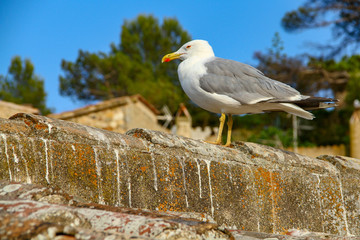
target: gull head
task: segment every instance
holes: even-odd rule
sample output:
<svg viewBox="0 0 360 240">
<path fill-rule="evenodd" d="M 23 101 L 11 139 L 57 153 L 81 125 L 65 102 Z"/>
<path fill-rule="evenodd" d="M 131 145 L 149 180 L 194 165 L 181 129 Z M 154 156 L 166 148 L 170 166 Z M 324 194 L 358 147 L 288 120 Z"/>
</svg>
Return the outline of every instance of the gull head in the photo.
<svg viewBox="0 0 360 240">
<path fill-rule="evenodd" d="M 195 57 L 202 58 L 213 57 L 214 53 L 212 48 L 207 41 L 203 40 L 193 40 L 191 41 L 186 43 L 180 48 L 175 52 L 166 55 L 162 58 L 162 62 L 169 62 L 175 59 L 185 60 L 189 58 Z"/>
</svg>

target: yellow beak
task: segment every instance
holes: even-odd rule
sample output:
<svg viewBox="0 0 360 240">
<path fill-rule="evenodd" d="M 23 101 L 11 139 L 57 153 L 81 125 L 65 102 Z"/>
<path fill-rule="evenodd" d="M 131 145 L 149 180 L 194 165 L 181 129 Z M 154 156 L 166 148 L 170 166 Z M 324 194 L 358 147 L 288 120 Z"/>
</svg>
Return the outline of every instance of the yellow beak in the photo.
<svg viewBox="0 0 360 240">
<path fill-rule="evenodd" d="M 181 58 L 179 57 L 183 54 L 182 53 L 178 53 L 174 52 L 175 53 L 171 53 L 166 55 L 162 58 L 162 63 L 167 62 L 169 62 L 175 59 Z"/>
</svg>

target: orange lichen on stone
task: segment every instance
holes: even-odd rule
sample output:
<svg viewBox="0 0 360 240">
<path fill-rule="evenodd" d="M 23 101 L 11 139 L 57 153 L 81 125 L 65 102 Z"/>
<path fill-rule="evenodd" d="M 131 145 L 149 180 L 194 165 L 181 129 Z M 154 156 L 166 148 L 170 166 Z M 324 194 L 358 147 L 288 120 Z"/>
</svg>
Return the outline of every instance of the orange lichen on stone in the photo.
<svg viewBox="0 0 360 240">
<path fill-rule="evenodd" d="M 167 206 L 166 208 L 167 203 L 165 200 L 164 203 L 160 203 L 158 206 L 158 210 L 161 211 L 166 212 L 167 210 Z"/>
<path fill-rule="evenodd" d="M 34 125 L 34 128 L 38 130 L 41 130 L 48 129 L 48 126 L 40 123 L 38 123 Z"/>
<path fill-rule="evenodd" d="M 359 168 L 353 169 L 346 161 L 343 167 L 340 157 L 336 163 L 288 153 L 253 143 L 241 143 L 239 148 L 230 149 L 214 146 L 210 148 L 205 143 L 168 134 L 141 129 L 135 130 L 132 135 L 117 134 L 100 130 L 91 133 L 86 131 L 84 127 L 74 124 L 50 122 L 52 128 L 40 124 L 38 128 L 47 127 L 42 131 L 35 129 L 36 121 L 26 120 L 28 125 L 21 121 L 13 121 L 15 126 L 20 122 L 26 131 L 20 133 L 13 127 L 1 132 L 3 136 L 0 140 L 0 154 L 3 160 L 0 172 L 4 178 L 9 178 L 12 172 L 12 180 L 26 180 L 26 163 L 31 181 L 38 183 L 53 184 L 88 201 L 138 208 L 144 208 L 162 211 L 200 212 L 211 214 L 215 220 L 222 224 L 253 231 L 281 232 L 290 227 L 300 227 L 317 231 L 322 230 L 333 233 L 354 233 L 355 229 L 358 209 L 352 208 L 358 197 L 360 182 L 357 177 Z M 49 135 L 47 129 L 57 129 Z M 122 139 L 129 139 L 126 146 Z M 344 224 L 347 219 L 348 229 Z M 147 227 L 142 230 L 147 233 Z M 3 124 L 0 129 L 5 129 Z"/>
<path fill-rule="evenodd" d="M 170 169 L 169 167 L 169 176 L 174 177 L 175 175 L 175 167 L 171 167 Z"/>
</svg>

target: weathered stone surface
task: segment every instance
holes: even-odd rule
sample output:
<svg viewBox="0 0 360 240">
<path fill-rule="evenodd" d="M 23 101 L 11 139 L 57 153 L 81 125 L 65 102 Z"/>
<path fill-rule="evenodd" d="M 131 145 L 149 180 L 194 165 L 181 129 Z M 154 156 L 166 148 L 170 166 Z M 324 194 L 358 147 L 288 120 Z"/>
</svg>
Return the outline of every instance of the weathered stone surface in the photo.
<svg viewBox="0 0 360 240">
<path fill-rule="evenodd" d="M 217 224 L 204 222 L 194 219 L 182 218 L 175 215 L 116 207 L 111 207 L 104 205 L 80 203 L 74 200 L 66 194 L 57 191 L 51 188 L 47 188 L 31 184 L 22 184 L 16 183 L 12 184 L 7 181 L 2 180 L 0 183 L 0 199 L 1 219 L 0 236 L 9 238 L 24 239 L 28 239 L 34 237 L 46 239 L 53 239 L 57 236 L 63 236 L 72 237 L 78 239 L 86 239 L 86 236 L 95 239 L 102 239 L 108 236 L 112 237 L 111 239 L 141 239 L 179 239 L 182 237 L 185 239 L 205 239 L 209 238 L 224 239 L 230 239 L 231 234 L 218 229 Z M 64 204 L 51 204 L 40 200 L 45 197 L 51 198 L 53 196 L 60 196 L 65 200 Z"/>
<path fill-rule="evenodd" d="M 270 239 L 338 239 L 338 237 L 330 234 L 309 232 L 305 230 L 288 230 L 281 235 L 237 230 L 228 230 L 213 223 L 205 222 L 189 218 L 180 217 L 176 214 L 164 213 L 153 211 L 137 209 L 133 209 L 96 204 L 90 204 L 78 202 L 64 192 L 51 188 L 33 184 L 10 183 L 9 181 L 0 180 L 0 239 L 72 239 L 197 239 L 228 239 L 247 240 Z M 41 202 L 42 198 L 46 197 L 50 198 L 54 196 L 61 196 L 66 201 L 61 204 L 53 204 Z M 345 237 L 344 239 L 357 239 L 354 237 Z M 186 215 L 185 212 L 179 215 Z"/>
<path fill-rule="evenodd" d="M 360 160 L 358 159 L 340 156 L 332 156 L 324 155 L 317 158 L 330 162 L 338 169 L 337 177 L 338 181 L 334 189 L 326 189 L 325 194 L 331 194 L 337 191 L 339 192 L 337 200 L 332 198 L 328 195 L 326 203 L 324 199 L 323 204 L 330 204 L 335 205 L 340 199 L 344 204 L 340 207 L 341 211 L 337 213 L 333 211 L 324 212 L 324 216 L 329 216 L 329 218 L 324 217 L 324 221 L 330 221 L 330 219 L 336 219 L 335 214 L 342 215 L 344 219 L 344 224 L 338 225 L 334 223 L 333 228 L 340 228 L 340 227 L 349 229 L 349 231 L 356 229 L 355 234 L 359 235 L 360 227 Z"/>
<path fill-rule="evenodd" d="M 10 120 L 0 120 L 0 178 L 31 183 L 55 186 L 80 200 L 115 206 L 167 211 L 204 213 L 210 216 L 220 225 L 241 230 L 271 233 L 282 233 L 289 229 L 306 229 L 311 232 L 322 232 L 344 236 L 360 235 L 359 173 L 360 165 L 359 160 L 347 159 L 346 170 L 336 157 L 316 159 L 252 143 L 236 143 L 231 149 L 164 133 L 136 128 L 124 135 L 62 121 L 26 114 L 18 114 Z M 43 205 L 47 201 L 61 203 L 64 199 L 53 197 L 44 199 Z M 337 159 L 333 161 L 327 159 Z"/>
</svg>

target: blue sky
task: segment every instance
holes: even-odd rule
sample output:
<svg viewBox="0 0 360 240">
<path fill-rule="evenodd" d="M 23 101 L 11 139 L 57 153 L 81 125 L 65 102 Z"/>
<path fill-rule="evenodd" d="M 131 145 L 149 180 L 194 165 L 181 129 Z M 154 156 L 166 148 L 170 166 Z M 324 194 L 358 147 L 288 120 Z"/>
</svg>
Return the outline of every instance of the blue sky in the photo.
<svg viewBox="0 0 360 240">
<path fill-rule="evenodd" d="M 285 47 L 284 51 L 291 56 L 315 50 L 306 47 L 306 42 L 328 43 L 331 38 L 331 32 L 327 29 L 309 30 L 294 34 L 284 32 L 280 24 L 282 16 L 288 11 L 293 10 L 302 4 L 305 0 L 267 0 L 207 1 L 203 0 L 193 1 L 140 1 L 134 0 L 130 1 L 60 0 L 47 1 L 43 0 L 24 1 L 20 0 L 2 0 L 0 4 L 0 74 L 6 75 L 12 57 L 16 55 L 31 59 L 35 67 L 35 73 L 45 79 L 45 89 L 48 94 L 47 101 L 48 107 L 55 108 L 55 112 L 61 112 L 71 110 L 89 104 L 82 102 L 74 102 L 71 98 L 59 96 L 59 76 L 62 72 L 60 65 L 62 59 L 75 61 L 79 49 L 95 52 L 101 51 L 108 52 L 111 43 L 119 44 L 121 26 L 125 20 L 133 20 L 140 14 L 152 14 L 161 21 L 164 17 L 176 17 L 184 29 L 188 31 L 193 39 L 204 39 L 209 41 L 217 56 L 256 65 L 253 55 L 254 51 L 266 51 L 271 45 L 271 40 L 275 32 L 279 32 Z"/>
</svg>

